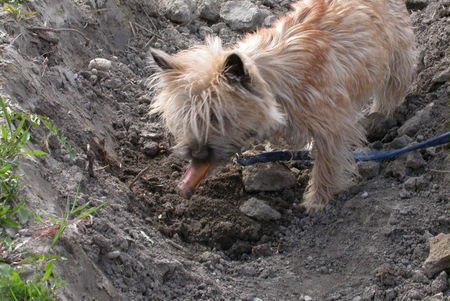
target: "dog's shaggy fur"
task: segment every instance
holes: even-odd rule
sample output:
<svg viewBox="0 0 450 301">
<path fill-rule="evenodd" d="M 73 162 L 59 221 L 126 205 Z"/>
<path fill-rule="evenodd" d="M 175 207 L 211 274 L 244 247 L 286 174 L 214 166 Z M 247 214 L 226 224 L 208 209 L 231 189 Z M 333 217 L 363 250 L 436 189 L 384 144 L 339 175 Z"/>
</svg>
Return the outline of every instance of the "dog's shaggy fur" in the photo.
<svg viewBox="0 0 450 301">
<path fill-rule="evenodd" d="M 153 112 L 159 113 L 168 129 L 175 137 L 178 149 L 188 158 L 216 162 L 227 160 L 245 144 L 249 137 L 269 138 L 273 135 L 282 135 L 292 141 L 292 147 L 301 147 L 312 141 L 315 159 L 310 182 L 304 196 L 304 206 L 309 210 L 320 209 L 329 202 L 333 194 L 347 187 L 354 172 L 354 163 L 350 150 L 364 140 L 363 130 L 358 122 L 364 107 L 372 99 L 371 111 L 389 114 L 403 101 L 413 76 L 414 56 L 414 36 L 404 0 L 306 0 L 293 4 L 293 11 L 277 20 L 271 28 L 264 28 L 248 35 L 234 47 L 223 49 L 219 38 L 209 38 L 205 46 L 197 46 L 171 56 L 159 50 L 151 50 L 154 61 L 160 68 L 151 81 L 151 86 L 159 91 L 152 105 Z"/>
</svg>

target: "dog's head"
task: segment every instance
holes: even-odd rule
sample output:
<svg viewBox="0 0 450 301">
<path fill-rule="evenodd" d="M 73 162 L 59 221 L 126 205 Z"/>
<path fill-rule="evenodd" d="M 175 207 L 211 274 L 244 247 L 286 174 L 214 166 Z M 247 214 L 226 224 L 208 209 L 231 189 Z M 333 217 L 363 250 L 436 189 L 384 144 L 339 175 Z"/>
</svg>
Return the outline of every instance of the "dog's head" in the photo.
<svg viewBox="0 0 450 301">
<path fill-rule="evenodd" d="M 156 89 L 157 93 L 151 107 L 153 112 L 160 114 L 165 125 L 175 138 L 176 144 L 175 148 L 182 157 L 196 161 L 206 161 L 213 164 L 226 161 L 242 148 L 251 136 L 265 136 L 284 122 L 284 118 L 267 86 L 266 82 L 262 79 L 257 67 L 250 58 L 241 53 L 223 49 L 218 38 L 208 40 L 207 45 L 199 46 L 171 55 L 152 48 L 151 53 L 157 71 L 151 78 L 151 87 Z"/>
</svg>

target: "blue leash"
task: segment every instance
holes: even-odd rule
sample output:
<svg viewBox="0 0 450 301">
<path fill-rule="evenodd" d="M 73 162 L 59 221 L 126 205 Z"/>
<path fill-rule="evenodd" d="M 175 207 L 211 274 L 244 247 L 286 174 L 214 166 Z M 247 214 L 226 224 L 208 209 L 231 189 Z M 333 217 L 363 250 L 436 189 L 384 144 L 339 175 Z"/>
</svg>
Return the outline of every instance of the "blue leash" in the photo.
<svg viewBox="0 0 450 301">
<path fill-rule="evenodd" d="M 378 151 L 366 152 L 355 152 L 353 153 L 355 161 L 379 161 L 391 158 L 415 150 L 450 143 L 450 132 L 441 135 L 427 140 L 414 145 L 405 147 L 400 149 Z M 278 151 L 268 152 L 252 156 L 239 156 L 236 161 L 239 165 L 246 166 L 258 163 L 264 163 L 282 161 L 308 161 L 312 159 L 308 150 L 295 150 L 293 151 Z"/>
</svg>

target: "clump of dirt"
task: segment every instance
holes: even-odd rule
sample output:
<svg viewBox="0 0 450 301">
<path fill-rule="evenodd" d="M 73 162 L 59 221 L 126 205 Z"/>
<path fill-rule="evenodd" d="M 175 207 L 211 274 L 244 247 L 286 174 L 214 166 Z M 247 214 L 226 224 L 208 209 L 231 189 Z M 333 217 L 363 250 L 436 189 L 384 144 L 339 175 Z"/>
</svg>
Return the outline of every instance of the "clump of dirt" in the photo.
<svg viewBox="0 0 450 301">
<path fill-rule="evenodd" d="M 67 198 L 80 186 L 80 204 L 90 201 L 95 205 L 108 201 L 109 205 L 95 216 L 93 221 L 76 230 L 68 229 L 55 251 L 68 259 L 58 265 L 67 286 L 61 293 L 61 299 L 74 300 L 251 300 L 390 300 L 419 300 L 443 292 L 443 298 L 450 295 L 448 287 L 437 291 L 439 277 L 428 279 L 420 267 L 427 256 L 429 238 L 442 232 L 448 234 L 449 180 L 445 167 L 448 163 L 448 149 L 444 146 L 423 150 L 366 168 L 369 173 L 322 212 L 312 215 L 307 215 L 299 205 L 311 163 L 283 163 L 299 179 L 295 186 L 272 192 L 247 192 L 243 182 L 243 168 L 232 163 L 220 168 L 200 186 L 191 201 L 183 199 L 174 191 L 187 163 L 170 153 L 171 139 L 148 109 L 152 99 L 144 83 L 152 71 L 146 63 L 149 46 L 174 52 L 202 42 L 207 32 L 219 35 L 227 45 L 234 43 L 243 33 L 232 30 L 222 19 L 207 20 L 194 13 L 189 24 L 178 24 L 169 20 L 162 6 L 171 1 L 58 1 L 40 0 L 27 5 L 28 9 L 38 12 L 37 16 L 18 22 L 5 16 L 0 22 L 0 45 L 3 59 L 0 78 L 2 96 L 15 100 L 20 107 L 51 117 L 74 146 L 78 156 L 72 161 L 57 141 L 35 132 L 49 156 L 22 164 L 31 207 L 44 215 L 62 213 Z M 369 129 L 371 149 L 386 149 L 418 142 L 448 131 L 449 56 L 447 27 L 449 6 L 446 1 L 430 1 L 411 6 L 420 57 L 417 78 L 405 102 L 389 120 L 383 117 Z M 240 211 L 239 207 L 254 196 L 281 213 L 281 218 L 273 221 L 262 221 L 248 217 Z M 35 224 L 30 223 L 30 231 L 18 234 L 15 240 L 23 242 L 21 253 L 37 250 L 49 252 L 45 238 L 31 236 Z M 289 1 L 270 1 L 252 1 L 265 14 L 280 14 L 287 11 Z M 104 58 L 110 62 L 110 67 L 88 66 L 93 58 Z M 263 151 L 263 147 L 255 145 L 254 151 Z"/>
</svg>

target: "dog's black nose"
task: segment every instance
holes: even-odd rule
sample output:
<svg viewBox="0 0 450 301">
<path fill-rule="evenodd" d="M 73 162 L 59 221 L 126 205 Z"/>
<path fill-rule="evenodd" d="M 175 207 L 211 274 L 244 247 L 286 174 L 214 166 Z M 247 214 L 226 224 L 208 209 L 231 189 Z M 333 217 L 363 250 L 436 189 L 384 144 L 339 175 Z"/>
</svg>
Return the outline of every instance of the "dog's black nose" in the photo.
<svg viewBox="0 0 450 301">
<path fill-rule="evenodd" d="M 203 146 L 194 148 L 191 148 L 190 152 L 193 159 L 201 161 L 206 160 L 211 157 L 212 153 L 212 149 L 207 145 Z"/>
</svg>

